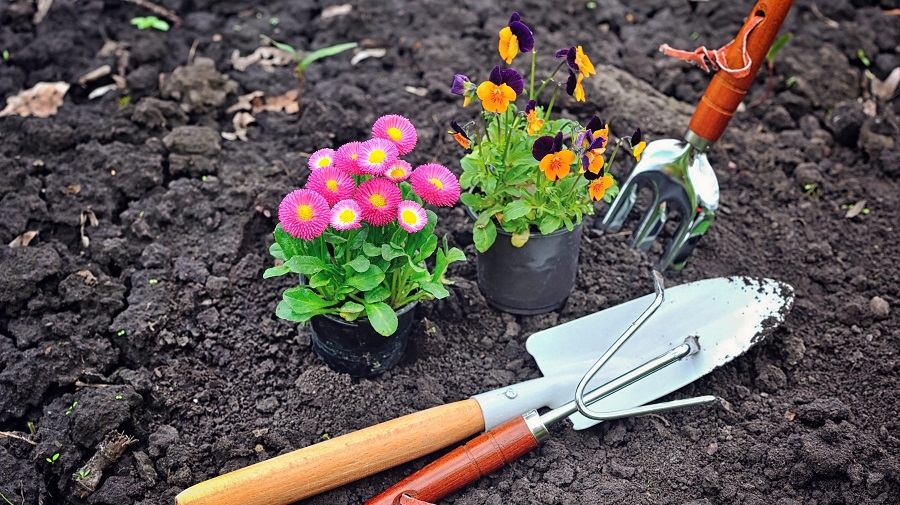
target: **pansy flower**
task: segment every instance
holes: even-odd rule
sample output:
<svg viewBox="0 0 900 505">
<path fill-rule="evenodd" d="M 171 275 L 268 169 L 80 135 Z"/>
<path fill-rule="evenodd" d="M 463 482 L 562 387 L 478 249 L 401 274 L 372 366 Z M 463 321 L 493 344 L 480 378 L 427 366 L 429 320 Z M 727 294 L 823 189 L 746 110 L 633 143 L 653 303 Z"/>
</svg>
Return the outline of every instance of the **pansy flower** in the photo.
<svg viewBox="0 0 900 505">
<path fill-rule="evenodd" d="M 412 151 L 416 145 L 417 141 L 417 134 L 413 125 L 409 119 L 399 115 L 386 115 L 379 118 L 374 124 L 372 128 L 372 134 L 374 138 L 380 138 L 389 140 L 395 144 L 399 155 L 405 155 Z"/>
<path fill-rule="evenodd" d="M 375 226 L 383 226 L 390 223 L 396 219 L 397 205 L 402 200 L 401 190 L 392 182 L 383 178 L 374 178 L 361 183 L 355 194 L 354 199 L 360 207 L 363 220 Z"/>
<path fill-rule="evenodd" d="M 606 149 L 607 139 L 599 136 L 595 138 L 590 132 L 586 132 L 585 140 L 589 142 L 584 151 L 582 158 L 582 166 L 585 172 L 584 174 L 587 179 L 593 180 L 602 175 L 605 162 L 602 156 Z"/>
<path fill-rule="evenodd" d="M 483 105 L 484 109 L 491 112 L 502 113 L 506 111 L 510 103 L 516 99 L 518 95 L 522 93 L 524 89 L 524 83 L 520 74 L 516 71 L 512 69 L 502 69 L 498 66 L 495 66 L 490 75 L 489 80 L 484 82 L 479 85 L 476 92 Z"/>
<path fill-rule="evenodd" d="M 454 120 L 449 123 L 451 128 L 448 132 L 458 143 L 466 149 L 471 149 L 471 144 L 470 139 L 464 129 L 460 127 L 458 123 Z"/>
<path fill-rule="evenodd" d="M 584 77 L 582 73 L 576 74 L 569 69 L 569 77 L 566 84 L 566 92 L 578 101 L 585 102 L 585 93 L 582 85 L 582 81 Z"/>
<path fill-rule="evenodd" d="M 573 72 L 577 72 L 581 74 L 586 78 L 596 74 L 595 68 L 589 58 L 584 52 L 582 46 L 573 47 L 561 50 L 556 53 L 556 58 L 565 57 L 569 67 Z"/>
<path fill-rule="evenodd" d="M 526 53 L 531 51 L 534 47 L 534 38 L 532 32 L 525 24 L 521 22 L 521 17 L 517 12 L 513 12 L 507 26 L 500 30 L 499 52 L 502 59 L 508 64 L 510 64 L 519 51 Z"/>
<path fill-rule="evenodd" d="M 342 231 L 361 227 L 362 213 L 359 205 L 355 200 L 349 199 L 338 201 L 331 210 L 330 219 L 330 223 L 333 228 L 337 230 Z"/>
<path fill-rule="evenodd" d="M 338 202 L 352 197 L 356 187 L 356 185 L 352 177 L 345 172 L 335 166 L 328 167 L 312 171 L 309 177 L 306 185 L 306 189 L 312 190 L 324 197 L 328 205 L 334 205 Z"/>
<path fill-rule="evenodd" d="M 332 166 L 334 163 L 334 158 L 335 150 L 328 148 L 324 148 L 316 151 L 311 155 L 308 161 L 308 165 L 311 171 Z"/>
<path fill-rule="evenodd" d="M 639 162 L 642 154 L 646 146 L 646 141 L 641 140 L 642 138 L 642 134 L 640 128 L 637 128 L 631 137 L 630 141 L 632 148 L 632 153 L 637 161 Z"/>
<path fill-rule="evenodd" d="M 580 133 L 577 139 L 576 145 L 586 149 L 592 142 L 592 140 L 598 138 L 609 139 L 609 125 L 602 123 L 600 119 L 596 116 L 593 116 L 586 125 L 584 131 Z M 587 137 L 590 133 L 590 138 Z"/>
<path fill-rule="evenodd" d="M 604 197 L 606 190 L 614 184 L 614 179 L 611 175 L 607 174 L 594 180 L 589 184 L 588 188 L 591 199 L 595 201 L 599 201 Z"/>
<path fill-rule="evenodd" d="M 392 164 L 387 167 L 382 176 L 396 183 L 408 179 L 412 171 L 411 165 L 407 162 L 398 158 Z"/>
<path fill-rule="evenodd" d="M 527 125 L 526 129 L 529 135 L 534 135 L 539 131 L 540 131 L 544 124 L 544 120 L 541 119 L 537 109 L 535 100 L 529 100 L 525 109 Z"/>
<path fill-rule="evenodd" d="M 423 207 L 418 202 L 406 200 L 401 202 L 398 206 L 397 211 L 397 220 L 399 225 L 405 230 L 410 233 L 418 232 L 424 228 L 428 221 L 427 213 Z"/>
<path fill-rule="evenodd" d="M 538 166 L 548 179 L 553 180 L 557 180 L 567 176 L 570 172 L 570 166 L 574 161 L 576 157 L 575 153 L 565 148 L 562 143 L 562 133 L 560 130 L 555 137 L 543 136 L 537 139 L 532 146 L 532 153 L 534 158 L 540 162 Z"/>
<path fill-rule="evenodd" d="M 343 145 L 336 150 L 334 156 L 334 164 L 343 171 L 351 175 L 366 175 L 359 166 L 358 161 L 358 152 L 362 142 L 354 141 Z"/>
<path fill-rule="evenodd" d="M 284 230 L 293 237 L 305 240 L 311 240 L 322 234 L 328 226 L 330 214 L 330 209 L 324 197 L 314 191 L 307 189 L 299 189 L 291 192 L 281 202 L 278 212 L 279 220 Z"/>
<path fill-rule="evenodd" d="M 357 165 L 360 170 L 366 174 L 373 175 L 381 175 L 398 157 L 398 151 L 396 145 L 389 140 L 382 138 L 374 138 L 361 143 L 358 149 L 357 158 Z"/>
<path fill-rule="evenodd" d="M 463 107 L 468 106 L 475 95 L 477 86 L 469 80 L 467 76 L 460 74 L 455 74 L 453 82 L 450 91 L 453 93 L 464 97 Z"/>
<path fill-rule="evenodd" d="M 409 179 L 415 193 L 427 203 L 438 206 L 451 207 L 458 201 L 461 191 L 459 183 L 455 176 L 444 166 L 437 164 L 426 164 L 416 168 Z"/>
</svg>

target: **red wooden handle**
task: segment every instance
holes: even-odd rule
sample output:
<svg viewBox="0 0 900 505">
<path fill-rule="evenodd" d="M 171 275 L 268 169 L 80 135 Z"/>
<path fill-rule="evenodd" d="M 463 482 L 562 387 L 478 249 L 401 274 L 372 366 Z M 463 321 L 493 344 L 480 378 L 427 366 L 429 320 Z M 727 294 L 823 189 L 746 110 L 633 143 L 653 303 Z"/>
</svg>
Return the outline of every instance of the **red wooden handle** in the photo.
<svg viewBox="0 0 900 505">
<path fill-rule="evenodd" d="M 367 502 L 366 505 L 398 505 L 401 495 L 406 494 L 420 500 L 433 502 L 476 481 L 482 477 L 493 472 L 537 447 L 538 443 L 523 417 L 517 417 L 475 438 L 466 444 L 450 452 Z"/>
<path fill-rule="evenodd" d="M 746 53 L 751 61 L 749 72 L 742 77 L 735 77 L 722 68 L 714 76 L 699 104 L 689 124 L 689 129 L 707 141 L 714 142 L 720 137 L 753 81 L 773 42 L 794 0 L 759 0 L 725 56 L 729 67 L 735 69 L 744 67 L 744 39 L 746 35 Z M 759 16 L 763 16 L 763 20 L 754 26 Z"/>
</svg>

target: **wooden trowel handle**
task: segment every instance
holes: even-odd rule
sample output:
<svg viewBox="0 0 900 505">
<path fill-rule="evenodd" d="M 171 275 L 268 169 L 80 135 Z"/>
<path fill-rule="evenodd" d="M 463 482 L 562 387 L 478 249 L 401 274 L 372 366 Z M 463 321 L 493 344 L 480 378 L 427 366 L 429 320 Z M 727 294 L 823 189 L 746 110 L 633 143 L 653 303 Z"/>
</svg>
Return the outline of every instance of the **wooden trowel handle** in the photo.
<svg viewBox="0 0 900 505">
<path fill-rule="evenodd" d="M 526 454 L 538 446 L 538 442 L 523 417 L 519 416 L 453 450 L 367 502 L 365 505 L 397 505 L 404 494 L 425 502 L 434 502 L 474 482 Z"/>
<path fill-rule="evenodd" d="M 485 429 L 483 414 L 477 400 L 469 399 L 415 413 L 306 447 L 214 478 L 190 487 L 176 496 L 175 505 L 285 505 L 343 485 L 425 455 L 481 432 Z"/>
<path fill-rule="evenodd" d="M 771 46 L 794 0 L 759 0 L 725 56 L 729 68 L 734 69 L 744 68 L 745 63 L 743 57 L 744 39 L 746 35 L 746 50 L 751 62 L 749 73 L 741 77 L 735 77 L 722 68 L 715 74 L 695 112 L 689 124 L 689 129 L 707 141 L 714 142 L 720 137 L 753 81 Z M 763 20 L 754 26 L 754 22 L 758 20 L 758 16 L 763 16 Z"/>
</svg>

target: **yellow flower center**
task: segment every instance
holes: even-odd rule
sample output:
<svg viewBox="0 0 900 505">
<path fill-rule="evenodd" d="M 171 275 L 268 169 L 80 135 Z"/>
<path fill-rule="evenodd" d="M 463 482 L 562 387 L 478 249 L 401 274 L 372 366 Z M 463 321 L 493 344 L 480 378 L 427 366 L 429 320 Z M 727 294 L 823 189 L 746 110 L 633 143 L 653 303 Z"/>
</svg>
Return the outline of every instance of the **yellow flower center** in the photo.
<svg viewBox="0 0 900 505">
<path fill-rule="evenodd" d="M 329 166 L 331 162 L 331 159 L 326 157 L 322 157 L 324 158 L 321 158 L 317 161 L 316 166 L 320 168 L 324 168 Z"/>
<path fill-rule="evenodd" d="M 297 207 L 297 215 L 300 220 L 304 221 L 308 221 L 312 219 L 314 215 L 313 209 L 308 205 L 304 204 Z"/>
<path fill-rule="evenodd" d="M 387 133 L 389 137 L 395 141 L 397 141 L 401 140 L 403 136 L 402 132 L 399 128 L 393 127 L 387 129 Z"/>
<path fill-rule="evenodd" d="M 387 202 L 383 195 L 379 194 L 374 194 L 369 197 L 369 202 L 375 207 L 380 209 L 386 206 Z"/>
<path fill-rule="evenodd" d="M 326 181 L 326 185 L 328 189 L 332 192 L 336 193 L 338 190 L 338 185 L 337 181 L 333 179 L 330 179 Z"/>
<path fill-rule="evenodd" d="M 386 156 L 385 152 L 381 150 L 375 150 L 370 153 L 369 158 L 369 162 L 372 164 L 377 164 L 381 163 L 385 160 Z"/>
<path fill-rule="evenodd" d="M 338 214 L 339 220 L 344 223 L 350 223 L 354 221 L 356 216 L 355 212 L 350 209 L 345 209 Z"/>
<path fill-rule="evenodd" d="M 429 178 L 428 181 L 433 184 L 436 188 L 441 190 L 444 189 L 444 184 L 439 179 L 435 178 Z"/>
<path fill-rule="evenodd" d="M 395 178 L 399 178 L 404 177 L 405 173 L 404 169 L 400 168 L 395 168 L 390 171 L 390 177 Z"/>
<path fill-rule="evenodd" d="M 401 214 L 401 218 L 405 223 L 409 225 L 413 225 L 418 222 L 418 218 L 416 214 L 412 210 L 406 209 Z"/>
</svg>

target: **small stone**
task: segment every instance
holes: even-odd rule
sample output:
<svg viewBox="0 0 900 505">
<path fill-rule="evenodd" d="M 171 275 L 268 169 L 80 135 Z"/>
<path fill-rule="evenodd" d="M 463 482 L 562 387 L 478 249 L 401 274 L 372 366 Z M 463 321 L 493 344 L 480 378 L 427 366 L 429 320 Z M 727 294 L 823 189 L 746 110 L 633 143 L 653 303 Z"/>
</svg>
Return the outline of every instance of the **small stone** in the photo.
<svg viewBox="0 0 900 505">
<path fill-rule="evenodd" d="M 152 458 L 157 458 L 165 453 L 172 444 L 178 442 L 179 438 L 178 430 L 170 425 L 164 425 L 159 427 L 154 433 L 149 436 L 149 453 Z"/>
<path fill-rule="evenodd" d="M 163 143 L 170 153 L 183 155 L 216 156 L 221 152 L 220 136 L 218 132 L 212 128 L 200 126 L 180 126 L 173 129 L 171 133 L 163 138 Z"/>
<path fill-rule="evenodd" d="M 810 403 L 796 407 L 798 419 L 805 424 L 813 426 L 821 426 L 828 420 L 839 422 L 850 417 L 851 411 L 843 402 L 836 398 L 822 398 L 814 400 Z"/>
<path fill-rule="evenodd" d="M 875 296 L 870 300 L 869 307 L 874 317 L 878 319 L 886 319 L 890 314 L 890 306 L 888 302 L 884 299 L 879 296 Z"/>
<path fill-rule="evenodd" d="M 832 132 L 836 140 L 842 144 L 853 147 L 856 146 L 865 117 L 862 105 L 854 101 L 839 104 L 834 110 L 832 114 L 827 120 L 826 125 Z"/>
<path fill-rule="evenodd" d="M 803 187 L 811 184 L 820 185 L 824 182 L 825 179 L 816 163 L 805 162 L 798 165 L 793 172 L 794 178 L 801 187 Z"/>
</svg>

